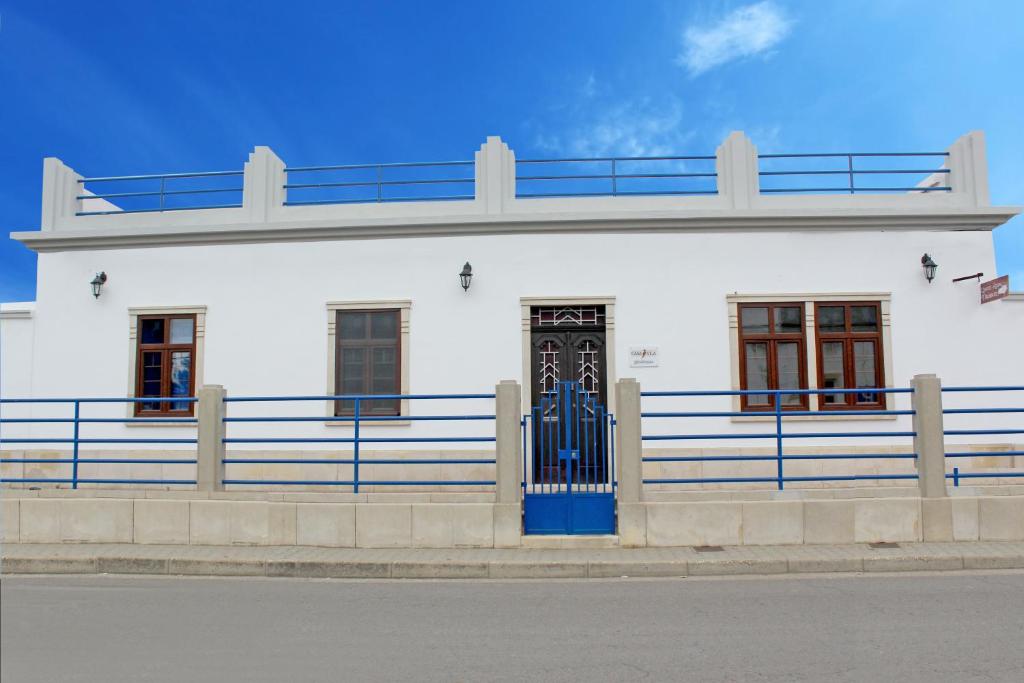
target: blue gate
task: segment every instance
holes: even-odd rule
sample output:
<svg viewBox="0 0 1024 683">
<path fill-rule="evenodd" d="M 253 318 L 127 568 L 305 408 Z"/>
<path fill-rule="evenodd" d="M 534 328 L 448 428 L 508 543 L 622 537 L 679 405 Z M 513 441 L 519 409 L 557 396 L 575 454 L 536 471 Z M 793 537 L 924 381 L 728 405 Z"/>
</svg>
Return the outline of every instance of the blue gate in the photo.
<svg viewBox="0 0 1024 683">
<path fill-rule="evenodd" d="M 555 391 L 544 393 L 523 422 L 524 436 L 524 530 L 525 534 L 611 534 L 615 532 L 615 524 L 613 419 L 592 393 L 586 392 L 579 381 L 564 381 L 558 383 Z"/>
</svg>

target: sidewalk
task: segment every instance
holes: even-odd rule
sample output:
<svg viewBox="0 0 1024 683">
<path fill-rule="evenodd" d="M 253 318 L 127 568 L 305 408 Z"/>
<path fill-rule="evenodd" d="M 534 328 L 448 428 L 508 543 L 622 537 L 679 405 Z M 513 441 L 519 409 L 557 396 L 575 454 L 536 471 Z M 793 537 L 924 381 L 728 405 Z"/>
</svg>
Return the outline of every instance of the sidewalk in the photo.
<svg viewBox="0 0 1024 683">
<path fill-rule="evenodd" d="M 484 579 L 653 577 L 842 572 L 940 571 L 1024 568 L 1024 542 L 901 543 L 898 547 L 873 548 L 867 545 L 735 546 L 713 551 L 692 548 L 498 549 L 348 549 L 290 546 L 204 546 L 115 544 L 5 544 L 0 551 L 0 574 L 125 574 L 342 578 L 463 578 Z"/>
</svg>

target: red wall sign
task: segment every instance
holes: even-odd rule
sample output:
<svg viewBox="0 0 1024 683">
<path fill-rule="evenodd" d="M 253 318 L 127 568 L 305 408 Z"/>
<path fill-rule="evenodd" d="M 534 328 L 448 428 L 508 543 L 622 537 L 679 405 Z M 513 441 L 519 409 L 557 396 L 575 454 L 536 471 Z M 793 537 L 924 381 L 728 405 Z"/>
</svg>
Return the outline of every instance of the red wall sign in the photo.
<svg viewBox="0 0 1024 683">
<path fill-rule="evenodd" d="M 998 278 L 980 284 L 981 300 L 982 304 L 1001 299 L 1005 297 L 1009 294 L 1009 276 L 1005 275 Z"/>
</svg>

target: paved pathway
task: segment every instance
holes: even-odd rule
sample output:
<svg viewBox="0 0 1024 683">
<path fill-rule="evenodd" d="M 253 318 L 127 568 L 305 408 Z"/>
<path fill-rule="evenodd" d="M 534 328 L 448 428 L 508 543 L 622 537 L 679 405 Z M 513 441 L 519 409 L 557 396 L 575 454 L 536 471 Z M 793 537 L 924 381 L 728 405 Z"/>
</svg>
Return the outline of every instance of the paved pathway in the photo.
<svg viewBox="0 0 1024 683">
<path fill-rule="evenodd" d="M 874 548 L 865 544 L 826 546 L 743 546 L 703 552 L 695 548 L 511 549 L 344 549 L 292 546 L 260 547 L 88 544 L 6 544 L 0 551 L 0 572 L 8 574 L 54 573 L 92 573 L 351 578 L 592 578 L 836 572 L 868 572 L 1024 568 L 1024 542 L 905 543 L 893 548 Z"/>
</svg>

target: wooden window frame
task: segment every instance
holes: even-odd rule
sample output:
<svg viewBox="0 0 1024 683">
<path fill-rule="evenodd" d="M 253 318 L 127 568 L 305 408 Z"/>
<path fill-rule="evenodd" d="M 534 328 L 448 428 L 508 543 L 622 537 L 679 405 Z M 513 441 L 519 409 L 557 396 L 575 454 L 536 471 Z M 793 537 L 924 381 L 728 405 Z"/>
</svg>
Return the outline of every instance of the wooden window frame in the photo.
<svg viewBox="0 0 1024 683">
<path fill-rule="evenodd" d="M 388 392 L 397 395 L 402 395 L 402 357 L 403 347 L 402 310 L 398 308 L 382 308 L 334 309 L 335 333 L 334 356 L 334 383 L 336 395 L 342 395 L 343 375 L 342 350 L 347 347 L 371 348 L 378 347 L 389 347 L 395 350 L 394 392 Z M 341 319 L 343 315 L 360 314 L 366 316 L 368 321 L 371 314 L 390 313 L 395 317 L 395 337 L 390 340 L 374 340 L 368 336 L 361 340 L 343 340 L 341 333 Z M 365 411 L 361 406 L 360 416 L 370 416 L 397 417 L 403 414 L 402 408 L 403 400 L 397 398 L 394 409 Z M 340 409 L 340 401 L 333 401 L 333 416 L 341 418 L 354 418 L 354 407 L 350 410 Z M 372 366 L 372 359 L 368 357 L 364 370 L 364 382 L 367 387 L 371 378 L 369 374 Z M 367 335 L 370 335 L 370 325 L 367 324 Z"/>
<path fill-rule="evenodd" d="M 814 302 L 814 309 L 816 356 L 816 371 L 818 388 L 824 389 L 824 366 L 823 343 L 840 341 L 844 344 L 843 367 L 845 389 L 857 388 L 849 385 L 856 382 L 853 348 L 855 341 L 872 341 L 875 346 L 875 375 L 874 388 L 882 388 L 886 387 L 885 376 L 885 353 L 883 333 L 882 301 L 831 301 L 821 300 Z M 847 393 L 843 395 L 843 403 L 831 404 L 825 402 L 826 392 L 819 395 L 818 408 L 821 412 L 841 410 L 885 410 L 888 404 L 885 393 L 876 393 L 877 401 L 869 403 L 858 403 L 856 399 L 857 393 Z M 851 307 L 872 306 L 876 311 L 876 330 L 872 332 L 853 332 L 852 327 Z M 822 307 L 844 307 L 844 332 L 823 332 L 821 328 L 821 318 L 820 311 Z"/>
<path fill-rule="evenodd" d="M 143 398 L 143 388 L 144 380 L 143 363 L 146 352 L 161 352 L 161 397 L 168 397 L 170 393 L 170 383 L 171 379 L 170 364 L 171 354 L 176 351 L 190 351 L 190 364 L 188 397 L 194 397 L 196 384 L 198 326 L 197 313 L 167 313 L 165 314 L 141 314 L 137 316 L 137 327 L 134 398 Z M 163 320 L 165 328 L 165 339 L 169 340 L 171 326 L 170 321 L 176 319 L 189 319 L 192 323 L 192 337 L 190 344 L 173 344 L 168 341 L 160 343 L 142 343 L 142 326 L 145 320 Z M 159 410 L 144 409 L 145 402 L 136 401 L 132 412 L 135 417 L 192 417 L 195 413 L 195 402 L 188 402 L 186 410 L 173 410 L 169 408 L 171 401 L 161 401 Z"/>
<path fill-rule="evenodd" d="M 799 389 L 807 389 L 807 346 L 806 337 L 805 302 L 746 302 L 737 304 L 738 353 L 740 383 L 740 390 L 747 390 L 746 343 L 766 343 L 768 347 L 768 389 L 774 390 L 778 388 L 777 356 L 776 347 L 778 342 L 797 343 L 799 372 Z M 774 330 L 775 308 L 800 308 L 800 333 L 781 333 Z M 750 308 L 768 308 L 768 331 L 763 333 L 745 333 L 743 329 L 743 310 Z M 750 405 L 749 395 L 743 394 L 740 398 L 740 412 L 757 413 L 774 412 L 776 394 L 769 394 L 767 405 Z M 782 405 L 782 411 L 807 411 L 809 403 L 808 394 L 799 394 L 800 403 L 795 405 Z"/>
</svg>

